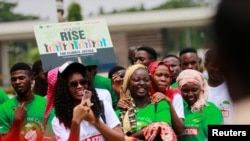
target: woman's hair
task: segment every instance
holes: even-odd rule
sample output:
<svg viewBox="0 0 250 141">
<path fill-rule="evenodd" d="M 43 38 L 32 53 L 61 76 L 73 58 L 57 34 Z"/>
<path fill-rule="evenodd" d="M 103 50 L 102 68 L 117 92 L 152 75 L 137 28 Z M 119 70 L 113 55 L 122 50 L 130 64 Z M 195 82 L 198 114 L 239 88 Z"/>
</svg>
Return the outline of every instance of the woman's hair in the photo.
<svg viewBox="0 0 250 141">
<path fill-rule="evenodd" d="M 71 123 L 73 116 L 73 108 L 75 107 L 74 103 L 75 99 L 72 96 L 69 90 L 68 85 L 68 79 L 73 73 L 77 72 L 81 74 L 85 78 L 90 79 L 87 74 L 85 68 L 82 64 L 78 63 L 73 63 L 68 65 L 64 71 L 60 73 L 56 83 L 55 86 L 55 97 L 54 99 L 55 113 L 60 123 L 63 123 L 66 128 L 70 128 L 71 127 Z M 92 81 L 88 81 L 88 90 L 92 91 L 91 102 L 95 104 L 91 107 L 91 108 L 96 118 L 100 117 L 101 110 L 101 106 L 99 98 L 95 89 Z"/>
<path fill-rule="evenodd" d="M 206 105 L 206 103 L 208 95 L 208 84 L 203 75 L 203 74 L 198 71 L 191 69 L 186 69 L 182 71 L 177 78 L 177 80 L 176 80 L 178 84 L 180 90 L 186 83 L 187 83 L 191 82 L 201 87 L 201 91 L 202 90 L 198 99 L 191 107 L 190 105 L 192 112 L 199 111 Z"/>
</svg>

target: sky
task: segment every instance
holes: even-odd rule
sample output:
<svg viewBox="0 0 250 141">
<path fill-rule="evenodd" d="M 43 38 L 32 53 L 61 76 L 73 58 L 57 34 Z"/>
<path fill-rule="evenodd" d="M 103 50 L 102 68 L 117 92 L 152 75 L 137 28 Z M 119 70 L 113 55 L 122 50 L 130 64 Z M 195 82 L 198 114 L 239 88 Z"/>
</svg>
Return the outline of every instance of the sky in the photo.
<svg viewBox="0 0 250 141">
<path fill-rule="evenodd" d="M 138 7 L 143 3 L 145 8 L 152 8 L 169 0 L 64 0 L 64 4 L 63 2 L 65 13 L 67 10 L 68 5 L 72 2 L 76 2 L 79 3 L 82 7 L 82 15 L 84 15 L 84 17 L 88 17 L 89 14 L 92 13 L 95 15 L 98 13 L 100 7 L 103 7 L 105 12 L 110 12 L 114 9 L 126 8 L 134 6 L 138 6 Z M 48 19 L 51 21 L 57 21 L 56 4 L 56 0 L 3 0 L 1 1 L 14 2 L 18 2 L 18 6 L 14 9 L 13 8 L 13 12 L 17 13 L 21 13 L 27 15 L 37 15 L 42 18 L 44 19 Z M 64 15 L 65 18 L 66 14 L 66 13 Z"/>
</svg>

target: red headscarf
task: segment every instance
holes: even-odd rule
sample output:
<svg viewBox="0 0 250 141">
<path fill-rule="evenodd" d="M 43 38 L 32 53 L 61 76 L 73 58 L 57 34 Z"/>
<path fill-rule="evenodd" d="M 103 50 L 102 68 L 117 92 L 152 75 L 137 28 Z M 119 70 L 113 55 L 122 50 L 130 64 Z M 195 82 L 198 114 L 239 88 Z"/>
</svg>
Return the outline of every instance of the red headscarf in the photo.
<svg viewBox="0 0 250 141">
<path fill-rule="evenodd" d="M 172 74 L 172 72 L 169 66 L 170 65 L 168 65 L 161 61 L 156 61 L 152 62 L 149 66 L 149 70 L 151 75 L 151 81 L 153 84 L 153 76 L 155 72 L 156 68 L 158 68 L 159 65 L 165 65 Z M 175 94 L 178 94 L 176 93 L 180 94 L 180 90 L 179 89 L 171 88 L 170 85 L 169 83 L 169 86 L 166 88 L 165 95 L 169 97 L 172 102 L 172 100 Z M 151 97 L 154 93 L 158 92 L 157 91 L 155 85 L 152 84 L 150 92 Z"/>
</svg>

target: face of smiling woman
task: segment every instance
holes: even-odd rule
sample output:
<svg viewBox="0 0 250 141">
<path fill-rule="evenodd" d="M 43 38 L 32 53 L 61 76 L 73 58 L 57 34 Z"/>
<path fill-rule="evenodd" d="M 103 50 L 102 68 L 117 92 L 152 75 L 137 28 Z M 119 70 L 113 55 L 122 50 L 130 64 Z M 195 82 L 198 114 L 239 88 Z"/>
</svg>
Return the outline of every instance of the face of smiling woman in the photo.
<svg viewBox="0 0 250 141">
<path fill-rule="evenodd" d="M 71 94 L 74 99 L 82 101 L 81 100 L 83 96 L 84 92 L 84 89 L 85 91 L 88 87 L 88 84 L 86 80 L 83 84 L 82 81 L 82 80 L 87 79 L 83 77 L 81 73 L 77 72 L 73 72 L 75 73 L 72 73 L 68 79 L 68 84 L 69 90 Z M 73 85 L 71 84 L 76 83 Z"/>
<path fill-rule="evenodd" d="M 131 96 L 134 98 L 141 98 L 146 96 L 149 95 L 151 82 L 150 80 L 150 76 L 148 70 L 144 69 L 137 69 L 132 75 L 130 79 L 129 85 L 129 89 L 131 93 Z"/>
<path fill-rule="evenodd" d="M 190 106 L 194 104 L 199 98 L 201 91 L 202 93 L 201 88 L 202 87 L 198 85 L 191 82 L 187 82 L 187 83 L 183 85 L 181 89 L 181 93 L 183 97 Z"/>
</svg>

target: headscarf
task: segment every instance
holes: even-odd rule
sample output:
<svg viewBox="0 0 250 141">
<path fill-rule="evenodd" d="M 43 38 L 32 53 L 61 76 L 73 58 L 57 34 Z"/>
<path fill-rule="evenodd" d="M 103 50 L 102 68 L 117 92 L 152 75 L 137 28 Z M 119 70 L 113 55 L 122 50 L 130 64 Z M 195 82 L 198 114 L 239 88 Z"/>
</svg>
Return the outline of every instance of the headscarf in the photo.
<svg viewBox="0 0 250 141">
<path fill-rule="evenodd" d="M 170 125 L 168 123 L 164 122 L 152 122 L 152 123 L 147 126 L 148 127 L 143 128 L 143 134 L 145 138 L 145 141 L 159 141 L 157 140 L 164 141 L 177 141 L 177 137 L 174 131 Z M 142 141 L 138 138 L 129 136 L 125 136 L 125 141 Z"/>
<path fill-rule="evenodd" d="M 198 99 L 191 107 L 191 112 L 200 111 L 203 106 L 207 104 L 206 103 L 208 95 L 208 84 L 203 75 L 203 74 L 196 70 L 191 69 L 187 69 L 182 71 L 181 72 L 177 78 L 177 82 L 180 90 L 186 83 L 191 82 L 201 87 L 201 91 L 202 90 Z"/>
<path fill-rule="evenodd" d="M 47 79 L 48 81 L 47 98 L 46 106 L 44 115 L 45 123 L 45 124 L 47 123 L 47 119 L 52 108 L 53 108 L 54 104 L 53 105 L 54 101 L 54 93 L 55 85 L 57 80 L 59 69 L 59 67 L 57 67 L 53 69 L 48 71 Z"/>
<path fill-rule="evenodd" d="M 174 131 L 170 125 L 168 123 L 164 122 L 153 122 L 143 129 L 143 133 L 145 137 L 145 140 L 148 141 L 153 141 L 157 140 L 156 141 L 160 140 L 165 141 L 177 141 L 177 137 Z M 157 135 L 161 135 L 159 137 L 161 138 L 157 138 Z"/>
<path fill-rule="evenodd" d="M 120 93 L 120 97 L 130 98 L 131 106 L 128 110 L 121 109 L 121 115 L 120 119 L 121 119 L 122 126 L 124 133 L 126 133 L 130 131 L 132 129 L 136 127 L 136 107 L 134 103 L 133 98 L 131 96 L 130 90 L 128 89 L 128 85 L 131 77 L 133 73 L 137 70 L 142 68 L 143 69 L 147 69 L 147 67 L 141 64 L 137 64 L 133 65 L 128 68 L 127 69 L 124 78 Z"/>
<path fill-rule="evenodd" d="M 170 72 L 171 74 L 172 72 L 169 66 L 163 62 L 161 61 L 156 61 L 152 62 L 149 66 L 149 70 L 151 75 L 151 80 L 153 83 L 153 76 L 155 72 L 156 69 L 161 65 L 165 65 L 168 69 Z M 168 88 L 166 88 L 165 95 L 169 97 L 172 102 L 172 100 L 175 94 L 180 93 L 179 89 L 175 89 L 170 87 L 170 84 Z M 152 82 L 150 93 L 151 96 L 157 92 L 155 85 L 154 86 Z"/>
</svg>

